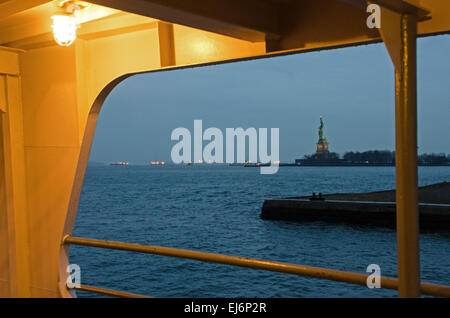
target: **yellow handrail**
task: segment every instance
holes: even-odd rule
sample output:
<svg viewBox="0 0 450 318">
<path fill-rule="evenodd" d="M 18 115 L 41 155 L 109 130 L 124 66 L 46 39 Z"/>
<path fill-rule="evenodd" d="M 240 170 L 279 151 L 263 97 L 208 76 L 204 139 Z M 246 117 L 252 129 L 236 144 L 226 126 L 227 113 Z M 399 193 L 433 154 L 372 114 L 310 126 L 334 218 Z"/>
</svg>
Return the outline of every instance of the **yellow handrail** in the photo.
<svg viewBox="0 0 450 318">
<path fill-rule="evenodd" d="M 229 265 L 291 274 L 309 277 L 356 284 L 365 286 L 367 281 L 368 275 L 358 273 L 308 266 L 246 258 L 219 254 L 180 249 L 120 242 L 66 236 L 63 240 L 63 244 L 68 244 L 136 252 L 197 260 L 207 262 L 217 263 Z M 450 286 L 440 285 L 428 283 L 421 283 L 420 289 L 423 294 L 450 298 Z M 398 279 L 389 277 L 381 277 L 381 288 L 397 290 L 398 286 Z"/>
<path fill-rule="evenodd" d="M 75 287 L 71 288 L 71 289 L 83 291 L 91 293 L 93 293 L 111 296 L 123 298 L 152 298 L 150 297 L 138 294 L 131 293 L 119 291 L 108 289 L 91 286 L 85 285 L 80 285 L 79 287 Z"/>
</svg>

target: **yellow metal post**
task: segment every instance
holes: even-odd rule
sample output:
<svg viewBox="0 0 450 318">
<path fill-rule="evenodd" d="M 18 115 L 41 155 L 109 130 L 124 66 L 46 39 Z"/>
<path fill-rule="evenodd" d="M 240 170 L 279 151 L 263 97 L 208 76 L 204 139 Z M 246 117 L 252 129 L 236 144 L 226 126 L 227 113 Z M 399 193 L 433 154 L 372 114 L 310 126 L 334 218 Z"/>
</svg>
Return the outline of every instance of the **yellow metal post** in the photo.
<svg viewBox="0 0 450 318">
<path fill-rule="evenodd" d="M 417 17 L 411 14 L 393 12 L 387 9 L 382 9 L 382 26 L 380 32 L 395 66 L 396 134 L 396 194 L 398 262 L 399 292 L 399 297 L 420 297 L 419 217 L 418 211 L 417 144 L 417 47 L 416 43 L 417 31 Z"/>
<path fill-rule="evenodd" d="M 416 50 L 417 18 L 411 15 L 401 15 L 401 35 L 402 39 L 401 58 L 401 67 L 396 69 L 396 172 L 397 230 L 398 260 L 399 292 L 399 297 L 420 297 L 420 261 L 419 238 L 418 194 L 417 159 L 417 61 Z"/>
</svg>

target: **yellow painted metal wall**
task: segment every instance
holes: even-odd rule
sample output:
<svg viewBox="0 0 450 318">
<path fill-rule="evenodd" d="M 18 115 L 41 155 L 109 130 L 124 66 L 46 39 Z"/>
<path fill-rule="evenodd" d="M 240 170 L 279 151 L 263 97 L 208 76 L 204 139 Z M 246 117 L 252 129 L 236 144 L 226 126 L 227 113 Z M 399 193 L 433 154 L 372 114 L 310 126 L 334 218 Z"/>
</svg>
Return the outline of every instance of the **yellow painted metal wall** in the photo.
<svg viewBox="0 0 450 318">
<path fill-rule="evenodd" d="M 0 152 L 0 195 L 3 199 L 0 203 L 0 235 L 2 251 L 0 259 L 0 293 L 15 296 L 20 295 L 29 296 L 28 288 L 29 282 L 29 248 L 27 199 L 23 129 L 23 118 L 21 96 L 19 64 L 18 53 L 7 49 L 0 48 L 0 125 L 1 131 Z"/>
<path fill-rule="evenodd" d="M 10 293 L 9 252 L 8 221 L 6 199 L 6 182 L 5 169 L 4 146 L 3 139 L 4 141 L 3 130 L 3 115 L 6 111 L 6 93 L 5 89 L 6 85 L 6 75 L 0 75 L 0 252 L 0 295 L 9 295 Z"/>
<path fill-rule="evenodd" d="M 161 29 L 163 23 L 155 23 L 134 31 L 78 39 L 75 44 L 67 48 L 46 44 L 20 53 L 0 49 L 0 103 L 1 115 L 0 200 L 0 297 L 14 296 L 25 297 L 53 297 L 68 296 L 58 283 L 66 277 L 65 268 L 68 262 L 66 250 L 61 251 L 61 241 L 63 234 L 71 233 L 74 221 L 98 113 L 104 98 L 110 90 L 119 80 L 109 85 L 109 89 L 103 91 L 108 84 L 125 74 L 154 70 L 164 67 L 199 63 L 257 55 L 265 53 L 265 43 L 252 43 L 186 27 L 178 26 Z"/>
</svg>

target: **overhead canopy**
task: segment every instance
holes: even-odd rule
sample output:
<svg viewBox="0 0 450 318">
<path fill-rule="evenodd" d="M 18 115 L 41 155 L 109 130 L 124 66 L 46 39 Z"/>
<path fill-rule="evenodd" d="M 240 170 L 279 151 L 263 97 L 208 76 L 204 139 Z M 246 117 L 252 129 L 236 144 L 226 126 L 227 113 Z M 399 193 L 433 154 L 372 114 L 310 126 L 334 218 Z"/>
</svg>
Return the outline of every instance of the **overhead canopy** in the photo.
<svg viewBox="0 0 450 318">
<path fill-rule="evenodd" d="M 309 49 L 365 43 L 380 40 L 380 35 L 377 29 L 367 28 L 367 4 L 365 0 L 197 0 L 90 0 L 92 5 L 88 15 L 84 16 L 82 23 L 114 15 L 122 11 L 220 34 L 252 42 L 266 42 L 266 52 L 299 49 Z M 0 1 L 0 45 L 21 48 L 32 39 L 50 33 L 49 17 L 58 9 L 59 1 L 33 0 L 12 0 Z M 417 14 L 422 21 L 419 25 L 418 35 L 421 36 L 450 32 L 450 2 L 446 0 L 374 0 L 370 2 L 382 5 L 394 11 Z"/>
</svg>

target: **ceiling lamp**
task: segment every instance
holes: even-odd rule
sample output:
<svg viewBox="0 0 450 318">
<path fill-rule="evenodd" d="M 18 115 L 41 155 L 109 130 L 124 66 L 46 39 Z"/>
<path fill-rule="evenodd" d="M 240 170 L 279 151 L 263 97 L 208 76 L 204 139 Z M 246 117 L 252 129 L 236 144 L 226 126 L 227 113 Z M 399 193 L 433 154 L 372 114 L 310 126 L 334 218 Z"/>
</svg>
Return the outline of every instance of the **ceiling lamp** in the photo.
<svg viewBox="0 0 450 318">
<path fill-rule="evenodd" d="M 63 10 L 63 12 L 59 14 L 53 15 L 51 18 L 53 22 L 52 26 L 54 39 L 60 46 L 67 47 L 71 45 L 76 39 L 76 33 L 79 26 L 77 17 L 77 13 L 86 6 L 80 4 L 75 1 L 70 0 L 68 1 L 61 1 L 60 6 Z"/>
</svg>

